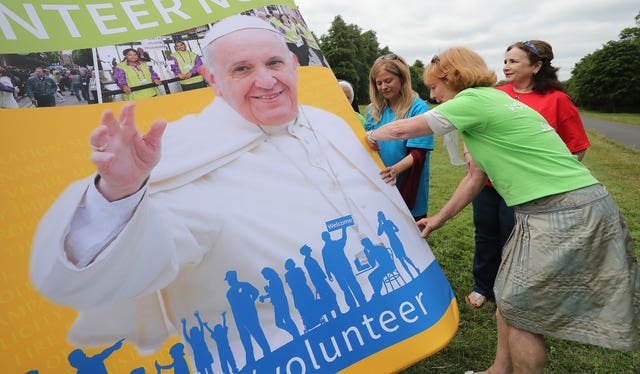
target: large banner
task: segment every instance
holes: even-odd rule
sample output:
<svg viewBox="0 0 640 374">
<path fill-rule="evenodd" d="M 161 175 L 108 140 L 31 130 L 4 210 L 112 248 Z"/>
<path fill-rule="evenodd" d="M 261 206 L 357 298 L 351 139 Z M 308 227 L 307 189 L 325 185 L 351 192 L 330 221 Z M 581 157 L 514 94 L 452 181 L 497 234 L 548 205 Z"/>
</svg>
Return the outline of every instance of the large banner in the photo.
<svg viewBox="0 0 640 374">
<path fill-rule="evenodd" d="M 114 2 L 36 0 L 21 2 L 0 0 L 0 143 L 0 250 L 4 259 L 0 275 L 0 372 L 21 373 L 324 373 L 396 372 L 442 349 L 455 335 L 459 319 L 454 293 L 396 188 L 379 178 L 380 160 L 363 142 L 363 130 L 297 7 L 292 1 L 211 0 L 137 0 Z"/>
</svg>

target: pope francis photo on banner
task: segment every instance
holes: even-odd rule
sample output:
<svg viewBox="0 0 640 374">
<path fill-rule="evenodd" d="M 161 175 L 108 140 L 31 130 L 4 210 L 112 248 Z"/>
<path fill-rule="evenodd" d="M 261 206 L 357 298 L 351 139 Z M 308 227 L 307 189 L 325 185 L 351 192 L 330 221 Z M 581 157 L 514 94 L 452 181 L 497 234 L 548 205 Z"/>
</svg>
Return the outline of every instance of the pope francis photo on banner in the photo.
<svg viewBox="0 0 640 374">
<path fill-rule="evenodd" d="M 170 124 L 158 119 L 145 134 L 138 131 L 134 121 L 135 103 L 124 104 L 118 117 L 108 110 L 103 113 L 101 124 L 90 134 L 91 158 L 97 173 L 70 185 L 42 218 L 33 241 L 29 277 L 38 291 L 53 302 L 78 309 L 79 315 L 67 335 L 71 344 L 79 346 L 106 346 L 123 339 L 145 353 L 155 352 L 171 335 L 184 337 L 186 350 L 201 372 L 244 372 L 291 362 L 331 371 L 342 369 L 380 350 L 416 334 L 436 323 L 453 300 L 453 293 L 396 188 L 381 180 L 378 166 L 343 119 L 326 111 L 298 103 L 297 59 L 272 25 L 253 16 L 233 15 L 213 25 L 203 40 L 203 75 L 215 92 L 215 99 L 201 113 L 186 116 Z M 397 226 L 393 240 L 399 240 L 415 268 L 408 273 L 395 256 L 387 236 L 377 226 L 380 213 Z M 379 270 L 378 262 L 367 262 L 362 241 L 378 245 L 389 269 Z M 325 347 L 333 341 L 342 354 L 327 358 Z M 391 313 L 397 317 L 392 323 L 379 317 Z M 368 273 L 380 274 L 372 286 Z M 438 289 L 436 295 L 426 296 L 431 288 Z"/>
</svg>

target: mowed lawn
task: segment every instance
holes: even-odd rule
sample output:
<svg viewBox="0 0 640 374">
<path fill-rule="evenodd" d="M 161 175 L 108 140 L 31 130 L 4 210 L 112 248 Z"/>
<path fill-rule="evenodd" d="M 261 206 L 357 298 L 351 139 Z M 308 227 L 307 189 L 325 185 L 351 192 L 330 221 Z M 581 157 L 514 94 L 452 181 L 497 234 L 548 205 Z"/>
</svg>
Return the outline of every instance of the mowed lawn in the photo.
<svg viewBox="0 0 640 374">
<path fill-rule="evenodd" d="M 480 309 L 473 309 L 465 303 L 464 296 L 472 289 L 473 230 L 471 206 L 469 206 L 442 228 L 430 235 L 427 241 L 448 278 L 455 292 L 460 310 L 460 326 L 453 341 L 440 352 L 403 371 L 404 374 L 430 373 L 463 373 L 467 370 L 479 371 L 487 368 L 493 360 L 496 342 L 495 304 L 489 301 Z M 636 253 L 640 251 L 640 153 L 614 143 L 590 130 L 589 135 L 592 145 L 583 161 L 601 182 L 605 184 L 625 215 L 635 243 Z M 546 338 L 548 360 L 545 373 L 640 373 L 640 352 L 620 352 L 588 345 Z M 463 166 L 454 166 L 450 164 L 441 138 L 436 138 L 436 150 L 432 153 L 430 191 L 430 213 L 436 213 L 449 198 L 465 171 Z"/>
</svg>

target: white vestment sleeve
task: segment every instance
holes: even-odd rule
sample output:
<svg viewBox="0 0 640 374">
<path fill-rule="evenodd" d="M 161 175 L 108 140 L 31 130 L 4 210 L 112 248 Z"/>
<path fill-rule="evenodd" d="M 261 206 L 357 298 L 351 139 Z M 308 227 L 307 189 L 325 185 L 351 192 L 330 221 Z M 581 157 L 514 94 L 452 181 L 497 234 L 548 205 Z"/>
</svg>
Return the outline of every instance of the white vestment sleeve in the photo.
<svg viewBox="0 0 640 374">
<path fill-rule="evenodd" d="M 126 198 L 112 202 L 106 200 L 97 189 L 95 183 L 90 183 L 83 200 L 76 211 L 72 221 L 69 233 L 65 241 L 65 251 L 70 261 L 78 268 L 84 268 L 100 256 L 106 255 L 103 251 L 124 227 L 133 214 L 135 209 L 148 187 L 148 184 L 134 194 Z"/>
<path fill-rule="evenodd" d="M 152 294 L 165 287 L 177 276 L 179 264 L 177 249 L 177 236 L 166 213 L 160 208 L 145 194 L 130 218 L 113 239 L 108 239 L 108 246 L 96 259 L 85 267 L 79 268 L 69 261 L 65 246 L 77 209 L 85 198 L 87 190 L 94 181 L 93 177 L 73 183 L 54 203 L 41 220 L 33 240 L 30 267 L 30 278 L 36 289 L 56 303 L 82 309 L 93 308 L 122 302 L 126 300 Z M 179 239 L 185 247 L 193 247 L 192 241 L 186 232 Z"/>
</svg>

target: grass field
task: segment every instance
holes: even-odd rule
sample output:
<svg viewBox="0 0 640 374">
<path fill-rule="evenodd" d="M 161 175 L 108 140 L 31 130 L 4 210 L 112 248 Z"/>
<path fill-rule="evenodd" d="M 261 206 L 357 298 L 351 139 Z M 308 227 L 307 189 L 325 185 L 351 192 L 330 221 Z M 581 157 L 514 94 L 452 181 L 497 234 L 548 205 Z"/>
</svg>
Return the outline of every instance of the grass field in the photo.
<svg viewBox="0 0 640 374">
<path fill-rule="evenodd" d="M 471 291 L 473 284 L 472 271 L 473 249 L 473 227 L 470 205 L 442 228 L 426 239 L 454 289 L 460 309 L 460 326 L 453 341 L 440 352 L 403 371 L 402 374 L 435 373 L 463 373 L 467 370 L 482 370 L 490 366 L 494 356 L 496 343 L 495 304 L 489 301 L 480 309 L 474 309 L 464 303 L 464 295 Z M 590 131 L 589 135 L 592 145 L 583 161 L 598 179 L 605 184 L 623 212 L 629 224 L 636 247 L 636 253 L 640 252 L 640 195 L 640 168 L 638 164 L 640 153 L 620 145 Z M 544 373 L 640 373 L 640 352 L 620 352 L 588 345 L 547 338 L 547 365 Z M 449 162 L 441 138 L 436 138 L 436 150 L 432 153 L 430 192 L 430 212 L 434 213 L 444 205 L 464 174 L 464 167 L 452 166 Z M 615 120 L 608 117 L 603 119 Z"/>
</svg>

